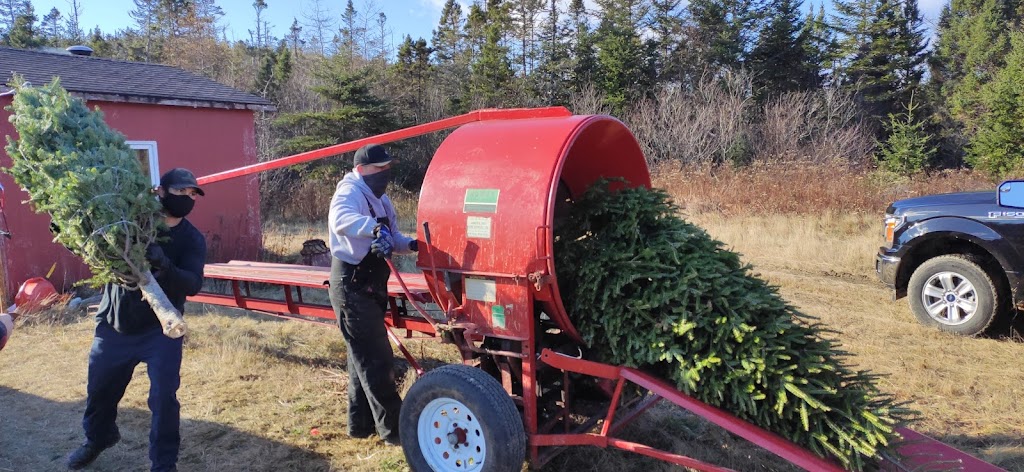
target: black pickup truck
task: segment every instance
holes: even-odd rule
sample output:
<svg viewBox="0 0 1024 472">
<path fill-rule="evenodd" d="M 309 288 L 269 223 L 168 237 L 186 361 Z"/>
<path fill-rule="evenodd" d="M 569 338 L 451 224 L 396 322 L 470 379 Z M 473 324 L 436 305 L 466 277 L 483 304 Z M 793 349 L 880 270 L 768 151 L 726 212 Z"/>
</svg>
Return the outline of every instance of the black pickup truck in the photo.
<svg viewBox="0 0 1024 472">
<path fill-rule="evenodd" d="M 876 259 L 876 271 L 880 279 L 895 290 L 895 298 L 908 297 L 911 309 L 920 322 L 954 333 L 971 336 L 983 333 L 990 327 L 1008 324 L 1019 308 L 1024 309 L 1024 181 L 1005 181 L 993 192 L 969 192 L 927 196 L 896 201 L 887 208 L 884 223 L 886 245 L 879 249 Z"/>
</svg>

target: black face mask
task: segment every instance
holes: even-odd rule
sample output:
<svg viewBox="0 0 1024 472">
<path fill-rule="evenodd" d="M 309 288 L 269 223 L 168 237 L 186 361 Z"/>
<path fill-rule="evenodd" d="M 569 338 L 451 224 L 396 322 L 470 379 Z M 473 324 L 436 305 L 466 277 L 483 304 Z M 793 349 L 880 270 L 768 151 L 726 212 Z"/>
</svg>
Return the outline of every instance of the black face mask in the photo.
<svg viewBox="0 0 1024 472">
<path fill-rule="evenodd" d="M 386 169 L 371 175 L 362 176 L 363 180 L 377 198 L 381 198 L 383 196 L 390 181 L 391 173 L 391 169 Z"/>
<path fill-rule="evenodd" d="M 161 198 L 161 202 L 167 214 L 172 217 L 183 218 L 191 212 L 194 206 L 195 202 L 189 195 L 176 195 L 167 193 Z"/>
</svg>

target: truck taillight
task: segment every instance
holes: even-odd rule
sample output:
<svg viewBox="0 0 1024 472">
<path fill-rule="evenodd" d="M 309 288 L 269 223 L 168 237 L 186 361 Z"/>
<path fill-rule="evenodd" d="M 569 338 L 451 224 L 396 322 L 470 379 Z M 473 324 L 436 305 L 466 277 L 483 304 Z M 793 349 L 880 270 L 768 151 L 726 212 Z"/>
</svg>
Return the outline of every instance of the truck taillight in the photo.
<svg viewBox="0 0 1024 472">
<path fill-rule="evenodd" d="M 891 247 L 894 241 L 894 236 L 895 230 L 903 223 L 903 219 L 904 218 L 890 215 L 886 215 L 884 222 L 884 234 L 885 242 Z"/>
</svg>

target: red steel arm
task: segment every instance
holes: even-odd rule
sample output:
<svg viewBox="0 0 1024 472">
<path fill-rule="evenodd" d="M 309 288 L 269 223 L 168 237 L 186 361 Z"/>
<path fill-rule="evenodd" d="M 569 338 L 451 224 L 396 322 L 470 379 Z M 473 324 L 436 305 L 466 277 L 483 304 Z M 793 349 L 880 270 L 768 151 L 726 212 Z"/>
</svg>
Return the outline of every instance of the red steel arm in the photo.
<svg viewBox="0 0 1024 472">
<path fill-rule="evenodd" d="M 477 110 L 461 115 L 356 140 L 269 161 L 224 171 L 201 177 L 197 179 L 199 185 L 204 185 L 247 175 L 297 164 L 354 151 L 367 144 L 382 144 L 401 140 L 451 128 L 478 121 L 501 120 L 570 116 L 571 112 L 564 107 L 547 107 L 543 108 L 495 109 L 485 109 Z"/>
</svg>

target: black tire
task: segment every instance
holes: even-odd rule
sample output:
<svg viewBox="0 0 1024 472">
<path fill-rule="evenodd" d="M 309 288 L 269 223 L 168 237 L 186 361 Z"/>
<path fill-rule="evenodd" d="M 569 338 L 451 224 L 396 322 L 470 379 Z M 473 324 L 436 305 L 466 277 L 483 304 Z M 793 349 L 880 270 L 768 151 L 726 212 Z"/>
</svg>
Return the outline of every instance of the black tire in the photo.
<svg viewBox="0 0 1024 472">
<path fill-rule="evenodd" d="M 965 255 L 944 255 L 927 260 L 915 270 L 908 283 L 908 296 L 911 309 L 917 319 L 923 324 L 960 335 L 973 336 L 983 333 L 1002 314 L 1007 295 L 1002 292 L 989 273 L 972 257 Z"/>
<path fill-rule="evenodd" d="M 400 413 L 400 435 L 405 456 L 410 467 L 414 472 L 443 471 L 516 472 L 521 471 L 526 451 L 526 437 L 520 413 L 509 395 L 495 379 L 482 370 L 462 365 L 446 365 L 429 372 L 413 384 L 405 398 Z"/>
</svg>

